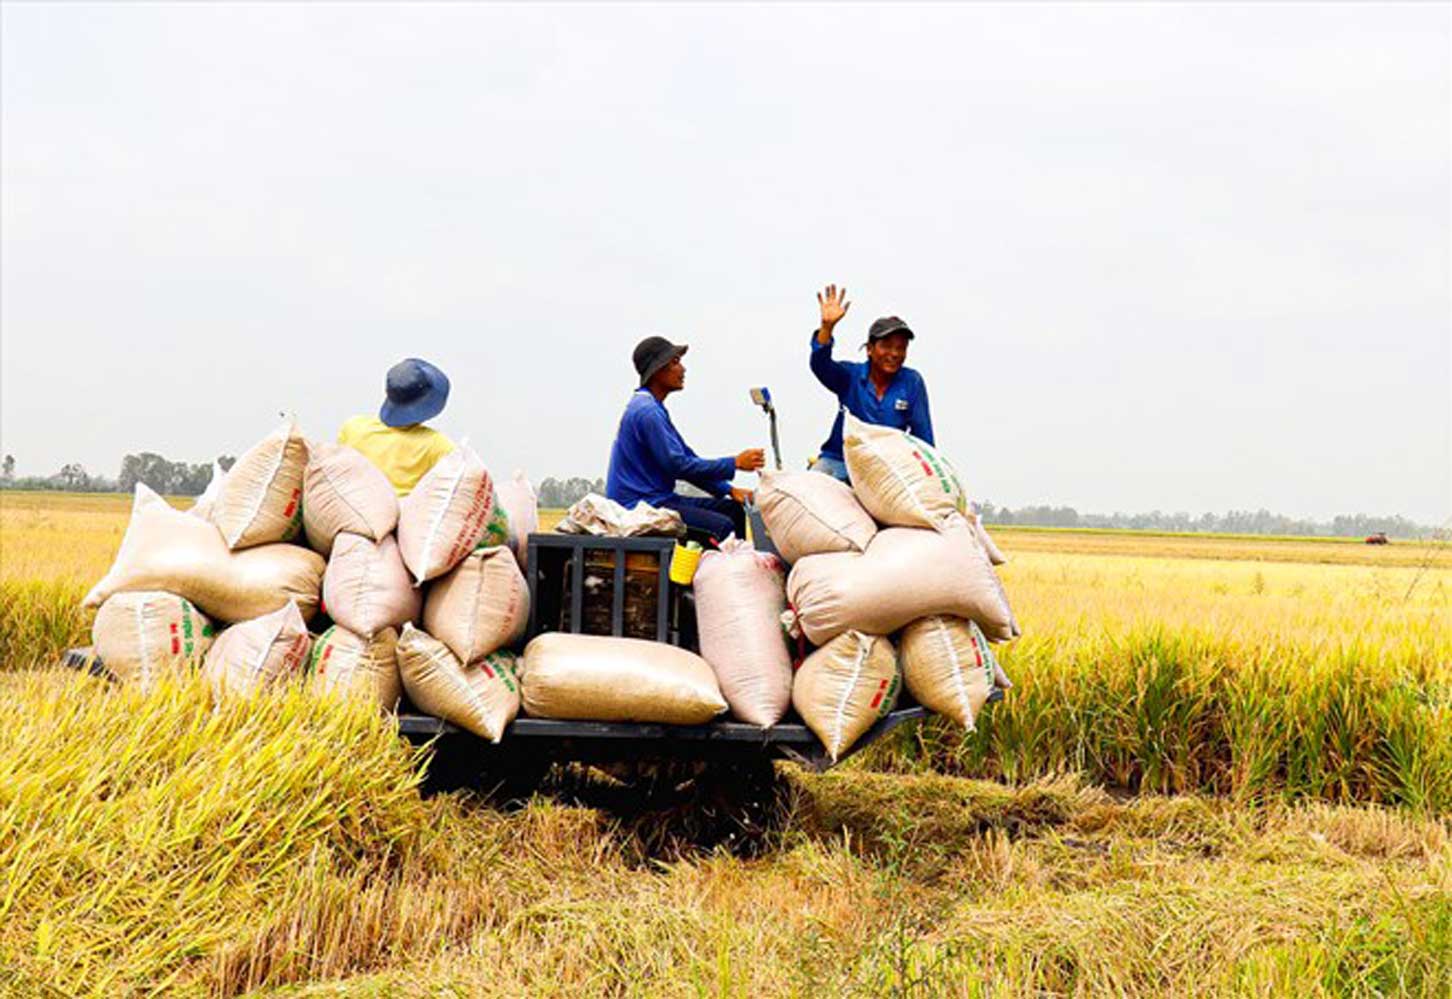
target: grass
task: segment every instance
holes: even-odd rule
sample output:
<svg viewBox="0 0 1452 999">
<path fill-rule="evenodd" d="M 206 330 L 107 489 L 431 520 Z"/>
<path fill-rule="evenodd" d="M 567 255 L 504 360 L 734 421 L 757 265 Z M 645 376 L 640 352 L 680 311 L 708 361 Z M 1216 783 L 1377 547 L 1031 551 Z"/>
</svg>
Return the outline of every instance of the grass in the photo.
<svg viewBox="0 0 1452 999">
<path fill-rule="evenodd" d="M 0 824 L 0 994 L 409 995 L 1446 995 L 1452 986 L 1452 573 L 1439 550 L 1398 561 L 1395 550 L 1314 541 L 1355 555 L 1338 561 L 1292 543 L 1000 531 L 1005 580 L 1026 633 L 1003 657 L 1018 686 L 971 737 L 935 722 L 904 733 L 824 777 L 789 770 L 791 817 L 762 858 L 662 853 L 641 823 L 543 796 L 511 814 L 459 793 L 420 797 L 412 752 L 370 711 L 285 690 L 215 710 L 198 687 L 169 687 L 150 698 L 50 667 L 60 649 L 83 640 L 90 623 L 76 604 L 113 554 L 126 520 L 125 498 L 0 494 Z"/>
</svg>

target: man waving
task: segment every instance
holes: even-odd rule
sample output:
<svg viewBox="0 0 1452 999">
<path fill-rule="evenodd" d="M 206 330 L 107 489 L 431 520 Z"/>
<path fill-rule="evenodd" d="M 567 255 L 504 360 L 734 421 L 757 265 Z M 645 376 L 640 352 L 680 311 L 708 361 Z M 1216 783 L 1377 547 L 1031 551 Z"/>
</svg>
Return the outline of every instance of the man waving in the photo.
<svg viewBox="0 0 1452 999">
<path fill-rule="evenodd" d="M 705 531 L 719 542 L 732 533 L 743 540 L 746 535 L 744 502 L 750 498 L 750 492 L 730 485 L 736 470 L 757 471 L 765 465 L 763 449 L 746 449 L 733 457 L 702 459 L 688 446 L 674 426 L 663 402 L 670 393 L 684 389 L 685 369 L 680 359 L 688 349 L 686 345 L 676 345 L 662 337 L 654 336 L 642 340 L 633 351 L 633 363 L 641 381 L 626 407 L 612 447 L 606 489 L 608 497 L 629 509 L 639 502 L 676 510 L 688 526 Z M 674 493 L 676 480 L 687 481 L 711 495 L 707 497 L 688 497 Z"/>
<path fill-rule="evenodd" d="M 867 362 L 849 362 L 833 358 L 834 330 L 850 307 L 845 290 L 830 285 L 818 295 L 820 323 L 811 340 L 810 368 L 820 383 L 837 397 L 838 405 L 832 428 L 812 468 L 848 482 L 842 447 L 843 411 L 849 412 L 865 422 L 905 430 L 929 444 L 935 444 L 925 382 L 916 370 L 904 366 L 909 342 L 915 335 L 903 320 L 895 316 L 879 318 L 870 325 L 866 342 Z"/>
</svg>

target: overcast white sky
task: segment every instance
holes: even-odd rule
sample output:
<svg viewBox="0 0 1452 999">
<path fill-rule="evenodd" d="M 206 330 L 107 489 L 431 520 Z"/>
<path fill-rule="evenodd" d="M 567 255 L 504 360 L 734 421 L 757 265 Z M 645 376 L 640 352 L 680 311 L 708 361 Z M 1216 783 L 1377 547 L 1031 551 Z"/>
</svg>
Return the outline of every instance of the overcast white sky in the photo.
<svg viewBox="0 0 1452 999">
<path fill-rule="evenodd" d="M 806 368 L 818 286 L 845 282 L 854 302 L 838 341 L 854 348 L 874 316 L 897 312 L 919 332 L 908 361 L 926 375 L 939 439 L 978 497 L 1001 504 L 1066 503 L 1085 511 L 1270 509 L 1288 514 L 1399 513 L 1433 524 L 1452 516 L 1452 357 L 1449 234 L 1449 10 L 1446 5 L 687 6 L 3 5 L 0 19 L 0 443 L 26 474 L 50 473 L 69 460 L 114 476 L 125 451 L 147 449 L 194 461 L 240 451 L 292 409 L 310 435 L 330 437 L 349 414 L 377 410 L 385 368 L 407 354 L 434 360 L 455 385 L 439 428 L 471 439 L 497 473 L 603 475 L 618 414 L 634 384 L 630 348 L 650 332 L 690 342 L 688 389 L 669 403 L 678 426 L 703 455 L 765 444 L 765 420 L 746 397 L 750 384 L 768 383 L 779 403 L 787 462 L 800 466 L 826 435 L 835 404 Z"/>
</svg>

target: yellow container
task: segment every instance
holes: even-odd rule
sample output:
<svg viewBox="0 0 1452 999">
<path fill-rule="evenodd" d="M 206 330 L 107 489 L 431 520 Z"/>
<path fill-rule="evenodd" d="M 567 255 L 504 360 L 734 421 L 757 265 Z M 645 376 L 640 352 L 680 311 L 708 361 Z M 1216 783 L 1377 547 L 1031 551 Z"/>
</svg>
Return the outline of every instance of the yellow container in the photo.
<svg viewBox="0 0 1452 999">
<path fill-rule="evenodd" d="M 702 553 L 701 548 L 689 548 L 678 543 L 674 548 L 669 573 L 669 577 L 673 583 L 684 586 L 691 584 L 698 566 Z"/>
</svg>

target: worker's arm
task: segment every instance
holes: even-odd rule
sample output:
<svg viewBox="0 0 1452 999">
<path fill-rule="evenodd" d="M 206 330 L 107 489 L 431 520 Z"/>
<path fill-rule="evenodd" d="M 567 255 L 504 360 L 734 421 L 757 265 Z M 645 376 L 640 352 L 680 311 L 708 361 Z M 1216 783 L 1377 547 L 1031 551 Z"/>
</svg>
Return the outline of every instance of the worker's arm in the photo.
<svg viewBox="0 0 1452 999">
<path fill-rule="evenodd" d="M 908 429 L 911 434 L 930 445 L 935 445 L 934 436 L 925 381 L 918 374 L 916 388 L 910 404 Z"/>
<path fill-rule="evenodd" d="M 676 479 L 687 481 L 717 496 L 726 495 L 740 456 L 715 459 L 702 459 L 688 447 L 658 409 L 642 411 L 638 438 L 654 459 L 656 464 Z"/>
<path fill-rule="evenodd" d="M 829 285 L 822 293 L 818 293 L 820 324 L 811 341 L 810 368 L 820 383 L 835 395 L 842 396 L 850 385 L 850 371 L 843 363 L 835 360 L 832 355 L 834 340 L 833 332 L 836 325 L 845 315 L 851 303 L 845 300 L 845 288 L 839 292 L 835 285 Z"/>
</svg>

